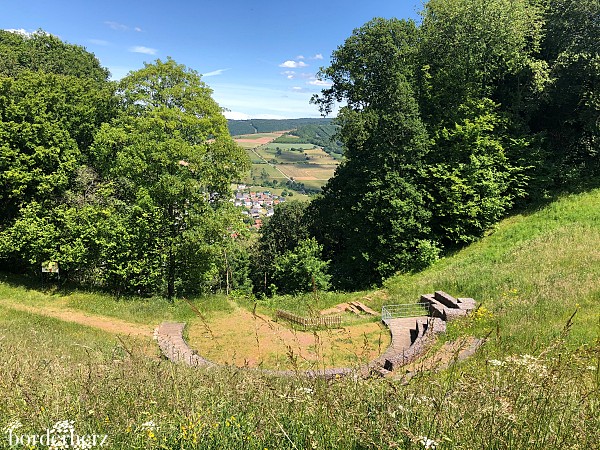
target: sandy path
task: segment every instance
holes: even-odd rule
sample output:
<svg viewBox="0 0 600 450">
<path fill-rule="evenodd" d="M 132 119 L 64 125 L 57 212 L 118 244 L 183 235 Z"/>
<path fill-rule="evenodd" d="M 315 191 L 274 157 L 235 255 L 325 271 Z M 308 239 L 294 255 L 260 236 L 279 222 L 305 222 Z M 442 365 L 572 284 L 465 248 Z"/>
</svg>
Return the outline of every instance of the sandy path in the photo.
<svg viewBox="0 0 600 450">
<path fill-rule="evenodd" d="M 6 299 L 1 299 L 0 306 L 19 311 L 46 316 L 69 322 L 75 323 L 99 329 L 114 334 L 126 335 L 151 338 L 153 334 L 153 327 L 151 326 L 130 323 L 116 318 L 87 314 L 80 311 L 64 307 L 31 306 L 17 303 L 13 303 Z"/>
</svg>

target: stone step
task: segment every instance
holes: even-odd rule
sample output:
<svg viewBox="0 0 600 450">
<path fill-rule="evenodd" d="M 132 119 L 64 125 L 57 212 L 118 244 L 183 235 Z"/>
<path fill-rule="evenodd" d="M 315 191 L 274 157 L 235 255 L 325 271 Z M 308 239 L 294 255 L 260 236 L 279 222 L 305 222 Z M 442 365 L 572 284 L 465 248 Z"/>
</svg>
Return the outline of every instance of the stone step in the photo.
<svg viewBox="0 0 600 450">
<path fill-rule="evenodd" d="M 448 308 L 457 309 L 459 308 L 459 304 L 457 300 L 457 299 L 443 291 L 436 291 L 434 295 L 435 300 L 436 300 L 441 303 Z"/>
<path fill-rule="evenodd" d="M 358 301 L 354 301 L 349 303 L 354 306 L 361 311 L 368 314 L 375 316 L 379 316 L 379 314 L 375 311 L 364 304 Z"/>
</svg>

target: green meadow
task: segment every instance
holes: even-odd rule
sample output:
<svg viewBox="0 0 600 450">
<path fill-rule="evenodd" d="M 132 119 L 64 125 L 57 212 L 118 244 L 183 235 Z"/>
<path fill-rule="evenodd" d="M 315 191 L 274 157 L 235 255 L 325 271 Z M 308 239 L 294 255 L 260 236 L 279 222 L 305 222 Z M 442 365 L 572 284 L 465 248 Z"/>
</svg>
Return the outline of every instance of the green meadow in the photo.
<svg viewBox="0 0 600 450">
<path fill-rule="evenodd" d="M 22 435 L 40 433 L 60 421 L 69 420 L 79 435 L 106 435 L 109 448 L 207 448 L 254 449 L 346 448 L 351 449 L 384 448 L 523 448 L 532 449 L 597 448 L 600 423 L 600 289 L 600 189 L 587 193 L 566 196 L 540 209 L 504 220 L 480 241 L 442 260 L 423 272 L 389 278 L 383 289 L 350 294 L 339 293 L 278 297 L 256 303 L 252 299 L 209 296 L 190 300 L 203 315 L 202 319 L 181 299 L 172 304 L 156 299 L 122 298 L 55 287 L 5 275 L 0 280 L 0 425 Z M 298 376 L 283 378 L 231 366 L 218 369 L 193 369 L 163 360 L 150 336 L 123 335 L 69 321 L 78 312 L 92 318 L 110 318 L 149 330 L 164 320 L 186 321 L 189 332 L 215 317 L 238 308 L 268 314 L 280 306 L 301 313 L 358 298 L 376 309 L 385 304 L 415 302 L 420 294 L 440 290 L 477 299 L 481 307 L 469 317 L 456 321 L 429 351 L 430 358 L 443 343 L 471 336 L 485 337 L 486 343 L 473 357 L 438 370 L 417 371 L 407 378 L 401 370 L 386 378 L 349 378 L 326 381 Z M 0 438 L 0 446 L 8 447 L 8 432 Z M 62 318 L 47 316 L 52 309 Z"/>
</svg>

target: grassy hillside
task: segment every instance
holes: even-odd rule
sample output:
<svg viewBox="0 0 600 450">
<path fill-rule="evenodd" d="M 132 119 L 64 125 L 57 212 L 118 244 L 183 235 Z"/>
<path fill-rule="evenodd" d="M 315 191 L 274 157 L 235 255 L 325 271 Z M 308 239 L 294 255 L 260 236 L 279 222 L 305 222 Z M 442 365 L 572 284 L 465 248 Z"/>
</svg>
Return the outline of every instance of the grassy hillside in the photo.
<svg viewBox="0 0 600 450">
<path fill-rule="evenodd" d="M 516 351 L 532 351 L 546 344 L 560 333 L 569 316 L 577 311 L 569 338 L 573 345 L 593 342 L 600 334 L 600 227 L 600 189 L 584 194 L 567 196 L 538 211 L 514 216 L 501 222 L 485 238 L 452 256 L 444 259 L 422 273 L 393 277 L 385 285 L 393 302 L 419 298 L 419 294 L 440 289 L 445 290 L 457 296 L 472 297 L 481 302 L 490 313 L 485 323 L 499 328 L 505 341 L 514 346 Z M 464 333 L 485 331 L 483 326 L 464 328 Z"/>
<path fill-rule="evenodd" d="M 52 304 L 57 309 L 100 314 L 143 325 L 167 318 L 191 321 L 192 316 L 183 301 L 174 306 L 145 300 L 115 301 L 103 295 L 62 292 L 50 295 L 32 287 L 18 286 L 18 280 L 3 277 L 0 286 L 0 429 L 14 428 L 21 434 L 42 433 L 60 420 L 71 420 L 78 434 L 107 434 L 108 448 L 371 449 L 379 448 L 498 449 L 598 449 L 600 398 L 600 189 L 584 194 L 568 196 L 540 210 L 506 219 L 483 240 L 441 261 L 422 273 L 391 278 L 383 290 L 359 295 L 374 308 L 386 303 L 414 302 L 420 294 L 443 288 L 453 295 L 474 297 L 484 305 L 472 316 L 453 324 L 443 341 L 469 335 L 487 336 L 488 340 L 473 358 L 446 369 L 421 373 L 409 379 L 399 372 L 389 379 L 345 379 L 328 382 L 297 377 L 284 379 L 233 368 L 217 370 L 194 370 L 160 360 L 149 336 L 119 337 L 113 333 L 48 317 Z M 205 306 L 208 319 L 228 303 L 223 297 L 196 299 L 196 305 Z M 310 298 L 281 297 L 260 305 L 262 311 L 295 302 L 308 303 Z M 322 295 L 319 306 L 344 300 L 344 294 Z M 0 435 L 0 447 L 8 447 L 8 435 Z M 31 309 L 15 309 L 16 302 Z"/>
</svg>

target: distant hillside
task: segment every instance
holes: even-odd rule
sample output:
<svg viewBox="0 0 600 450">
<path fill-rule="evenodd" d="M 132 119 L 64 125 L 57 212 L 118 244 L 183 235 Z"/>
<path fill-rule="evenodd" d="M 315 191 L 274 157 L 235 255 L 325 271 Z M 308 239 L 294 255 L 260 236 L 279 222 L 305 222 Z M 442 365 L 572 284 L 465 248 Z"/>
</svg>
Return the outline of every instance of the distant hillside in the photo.
<svg viewBox="0 0 600 450">
<path fill-rule="evenodd" d="M 228 120 L 229 133 L 233 136 L 261 133 L 267 133 L 291 130 L 289 133 L 275 140 L 276 143 L 312 144 L 323 148 L 325 152 L 337 159 L 343 158 L 343 148 L 342 143 L 334 139 L 339 126 L 333 123 L 333 119 L 325 118 L 302 118 L 300 119 L 272 120 L 262 119 L 238 120 Z"/>
<path fill-rule="evenodd" d="M 268 119 L 231 120 L 228 120 L 228 125 L 230 133 L 232 136 L 256 133 L 266 133 L 278 131 L 293 130 L 303 125 L 321 125 L 330 124 L 333 119 L 329 118 L 300 118 L 298 119 L 272 120 Z"/>
</svg>

